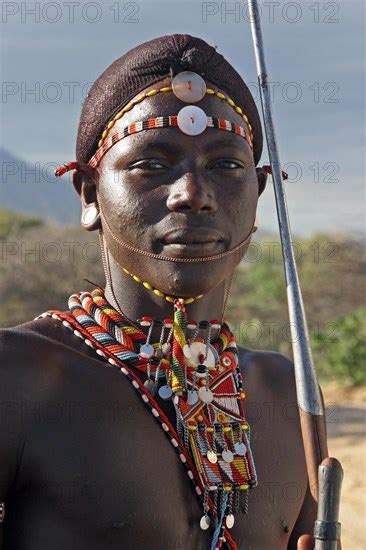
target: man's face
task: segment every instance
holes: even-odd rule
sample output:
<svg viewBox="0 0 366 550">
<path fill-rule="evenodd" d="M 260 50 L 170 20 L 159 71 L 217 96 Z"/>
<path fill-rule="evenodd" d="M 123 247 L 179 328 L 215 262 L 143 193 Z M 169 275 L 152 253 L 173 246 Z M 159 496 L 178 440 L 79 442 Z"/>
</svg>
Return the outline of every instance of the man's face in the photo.
<svg viewBox="0 0 366 550">
<path fill-rule="evenodd" d="M 131 252 L 115 243 L 105 229 L 104 235 L 111 253 L 121 266 L 166 293 L 185 297 L 205 294 L 229 276 L 244 255 L 247 246 L 220 260 L 191 263 L 176 263 L 173 258 L 199 258 L 227 251 L 248 236 L 254 221 L 258 196 L 258 182 L 251 147 L 242 137 L 220 129 L 208 128 L 198 136 L 185 135 L 179 128 L 170 127 L 145 131 L 126 137 L 111 148 L 99 165 L 97 183 L 101 207 L 114 233 L 125 243 L 146 251 L 171 257 L 172 261 L 159 260 Z M 117 121 L 110 133 L 114 133 L 131 123 L 150 117 L 175 115 L 186 105 L 171 93 L 161 93 L 142 101 Z M 197 105 L 209 116 L 227 119 L 247 128 L 242 118 L 225 101 L 206 95 Z M 153 85 L 150 89 L 170 84 L 170 79 Z"/>
</svg>

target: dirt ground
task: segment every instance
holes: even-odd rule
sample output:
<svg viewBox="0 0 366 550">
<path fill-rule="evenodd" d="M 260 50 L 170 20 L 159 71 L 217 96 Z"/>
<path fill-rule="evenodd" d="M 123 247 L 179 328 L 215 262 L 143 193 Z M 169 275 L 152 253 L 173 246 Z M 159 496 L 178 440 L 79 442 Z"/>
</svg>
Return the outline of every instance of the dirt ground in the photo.
<svg viewBox="0 0 366 550">
<path fill-rule="evenodd" d="M 322 384 L 322 389 L 326 406 L 329 455 L 335 457 L 341 462 L 344 472 L 341 501 L 340 516 L 342 527 L 342 550 L 366 550 L 366 475 L 365 461 L 366 441 L 366 388 L 352 389 L 345 389 L 334 383 L 326 385 Z"/>
</svg>

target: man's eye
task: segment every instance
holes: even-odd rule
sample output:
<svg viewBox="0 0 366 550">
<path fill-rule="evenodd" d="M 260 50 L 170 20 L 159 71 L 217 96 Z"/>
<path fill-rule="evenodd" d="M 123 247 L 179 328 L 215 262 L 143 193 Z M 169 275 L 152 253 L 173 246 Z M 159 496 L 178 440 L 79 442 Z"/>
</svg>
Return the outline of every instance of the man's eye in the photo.
<svg viewBox="0 0 366 550">
<path fill-rule="evenodd" d="M 153 159 L 149 159 L 149 160 L 140 161 L 130 166 L 130 169 L 155 170 L 157 170 L 166 168 L 167 167 L 157 160 Z"/>
<path fill-rule="evenodd" d="M 238 169 L 243 168 L 243 166 L 237 162 L 232 160 L 226 159 L 228 160 L 222 160 L 217 162 L 213 165 L 212 165 L 211 169 L 219 168 L 228 169 Z"/>
</svg>

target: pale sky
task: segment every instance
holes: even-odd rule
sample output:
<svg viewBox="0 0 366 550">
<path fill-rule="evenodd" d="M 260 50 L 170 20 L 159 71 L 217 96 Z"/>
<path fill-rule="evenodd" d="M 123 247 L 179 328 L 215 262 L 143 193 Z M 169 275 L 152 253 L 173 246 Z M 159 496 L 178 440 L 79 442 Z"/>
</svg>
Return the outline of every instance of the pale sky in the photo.
<svg viewBox="0 0 366 550">
<path fill-rule="evenodd" d="M 76 131 L 85 89 L 116 59 L 137 44 L 164 34 L 186 33 L 201 37 L 217 48 L 237 70 L 257 97 L 257 79 L 249 24 L 247 20 L 246 2 L 209 2 L 174 0 L 144 0 L 129 2 L 105 0 L 101 2 L 2 2 L 2 146 L 17 156 L 30 162 L 62 162 L 74 159 Z M 286 185 L 292 229 L 295 233 L 309 234 L 320 231 L 346 231 L 359 233 L 365 229 L 364 162 L 364 2 L 356 1 L 281 1 L 260 2 L 268 71 L 274 94 L 274 113 L 282 166 L 287 167 L 291 180 Z M 273 192 L 270 183 L 260 202 L 258 215 L 261 228 L 272 230 L 277 228 Z M 268 163 L 268 157 L 265 147 L 260 163 Z"/>
</svg>

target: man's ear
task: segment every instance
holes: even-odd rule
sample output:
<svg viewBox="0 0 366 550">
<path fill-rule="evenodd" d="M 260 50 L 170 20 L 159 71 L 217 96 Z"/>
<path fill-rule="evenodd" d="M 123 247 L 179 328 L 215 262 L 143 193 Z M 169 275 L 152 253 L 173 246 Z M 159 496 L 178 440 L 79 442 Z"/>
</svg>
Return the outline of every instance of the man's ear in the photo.
<svg viewBox="0 0 366 550">
<path fill-rule="evenodd" d="M 263 168 L 264 167 L 256 167 L 257 178 L 258 182 L 258 197 L 262 194 L 266 186 L 268 174 Z"/>
<path fill-rule="evenodd" d="M 80 196 L 82 212 L 81 217 L 81 225 L 87 230 L 92 231 L 101 228 L 101 225 L 99 209 L 96 192 L 97 181 L 98 174 L 96 170 L 86 167 L 73 173 L 73 184 L 75 189 Z"/>
</svg>

